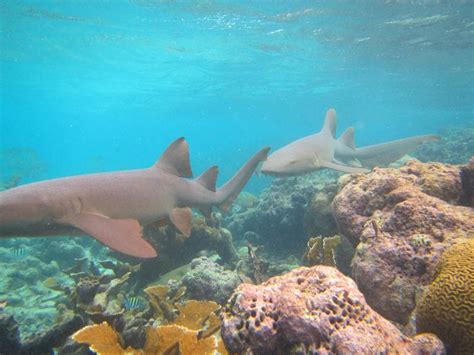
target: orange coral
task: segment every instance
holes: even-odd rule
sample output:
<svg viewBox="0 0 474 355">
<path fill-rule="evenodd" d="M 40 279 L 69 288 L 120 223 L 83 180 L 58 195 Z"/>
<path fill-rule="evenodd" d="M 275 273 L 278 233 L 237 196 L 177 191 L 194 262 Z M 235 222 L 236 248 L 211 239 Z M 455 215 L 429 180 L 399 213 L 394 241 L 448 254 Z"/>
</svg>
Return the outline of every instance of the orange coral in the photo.
<svg viewBox="0 0 474 355">
<path fill-rule="evenodd" d="M 107 322 L 103 322 L 100 324 L 96 324 L 84 327 L 75 333 L 72 337 L 72 339 L 80 343 L 87 343 L 92 351 L 96 352 L 98 355 L 105 354 L 117 354 L 138 355 L 143 354 L 142 351 L 128 347 L 125 351 L 121 346 L 119 340 L 119 336 L 111 326 Z"/>
<path fill-rule="evenodd" d="M 164 318 L 169 321 L 173 321 L 175 317 L 174 308 L 174 303 L 184 296 L 186 289 L 183 287 L 178 290 L 176 294 L 173 298 L 168 298 L 169 287 L 164 285 L 157 285 L 155 286 L 151 286 L 145 289 L 144 291 L 150 299 L 150 304 L 153 310 L 154 314 L 154 318 Z"/>
<path fill-rule="evenodd" d="M 145 354 L 161 354 L 170 353 L 172 349 L 176 348 L 179 354 L 215 354 L 218 349 L 222 347 L 216 337 L 212 336 L 205 338 L 198 338 L 198 332 L 179 325 L 174 324 L 172 325 L 161 326 L 157 328 L 147 328 L 147 338 L 144 350 Z"/>
<path fill-rule="evenodd" d="M 179 316 L 175 319 L 174 323 L 189 328 L 187 329 L 197 330 L 202 329 L 206 320 L 208 320 L 210 316 L 214 312 L 219 309 L 220 306 L 216 303 L 212 301 L 201 301 L 191 300 L 181 305 L 177 305 L 179 312 Z"/>
</svg>

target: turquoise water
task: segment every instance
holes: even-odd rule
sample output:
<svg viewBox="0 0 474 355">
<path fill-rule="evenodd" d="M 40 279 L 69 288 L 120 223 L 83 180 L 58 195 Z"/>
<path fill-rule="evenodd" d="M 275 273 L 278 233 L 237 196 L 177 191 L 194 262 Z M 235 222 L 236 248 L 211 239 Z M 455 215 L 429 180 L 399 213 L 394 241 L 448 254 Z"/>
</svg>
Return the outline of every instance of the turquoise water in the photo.
<svg viewBox="0 0 474 355">
<path fill-rule="evenodd" d="M 351 125 L 355 126 L 357 143 L 363 145 L 416 134 L 436 133 L 442 128 L 472 123 L 474 84 L 473 58 L 474 18 L 472 1 L 454 1 L 443 4 L 427 1 L 412 2 L 340 1 L 264 1 L 260 2 L 216 1 L 18 1 L 8 0 L 0 5 L 1 27 L 1 117 L 0 149 L 29 148 L 35 152 L 46 168 L 25 178 L 21 182 L 88 172 L 136 168 L 151 165 L 167 145 L 177 137 L 185 136 L 190 143 L 192 164 L 196 174 L 214 163 L 221 167 L 221 184 L 254 152 L 266 145 L 277 148 L 295 139 L 319 130 L 327 107 L 336 107 L 340 130 Z M 252 179 L 248 189 L 254 190 L 269 183 L 269 178 Z"/>
<path fill-rule="evenodd" d="M 0 2 L 0 191 L 18 184 L 71 175 L 151 166 L 170 143 L 183 136 L 189 141 L 192 167 L 196 176 L 213 164 L 220 167 L 219 185 L 223 184 L 248 158 L 267 145 L 275 150 L 296 139 L 320 131 L 327 108 L 334 107 L 338 114 L 338 134 L 351 125 L 356 128 L 356 143 L 361 146 L 422 134 L 441 134 L 441 141 L 424 145 L 413 155 L 426 162 L 465 163 L 474 153 L 474 3 L 470 1 L 403 0 L 395 1 L 227 1 L 119 0 L 4 0 Z M 344 237 L 334 216 L 334 196 L 338 193 L 337 172 L 329 171 L 283 181 L 254 175 L 238 198 L 227 214 L 214 214 L 209 220 L 194 216 L 193 233 L 188 241 L 171 226 L 146 230 L 145 239 L 152 242 L 160 257 L 144 260 L 115 252 L 91 238 L 3 238 L 0 242 L 0 332 L 5 328 L 5 315 L 13 315 L 20 329 L 24 350 L 32 343 L 24 340 L 35 333 L 58 330 L 58 325 L 79 315 L 87 322 L 98 322 L 99 316 L 119 320 L 114 326 L 129 325 L 138 333 L 120 331 L 125 345 L 143 349 L 146 323 L 162 324 L 166 317 L 149 315 L 150 302 L 143 289 L 158 282 L 169 285 L 167 299 L 175 298 L 185 284 L 187 299 L 198 299 L 189 284 L 207 297 L 224 304 L 239 283 L 281 274 L 306 263 L 304 254 L 311 237 L 341 235 L 342 244 L 327 251 L 322 238 L 318 241 L 337 268 L 348 275 L 354 272 L 354 241 Z M 405 262 L 396 251 L 381 256 L 397 254 L 393 270 L 419 268 L 423 250 L 431 241 L 438 251 L 447 246 L 437 234 L 416 229 L 434 224 L 463 239 L 472 209 L 457 213 L 457 205 L 442 206 L 441 201 L 419 213 L 427 219 L 407 224 L 414 232 L 417 256 Z M 472 193 L 472 187 L 446 181 L 457 176 L 440 170 L 439 188 L 433 196 Z M 44 335 L 49 349 L 60 346 L 62 353 L 73 353 L 63 346 L 65 338 L 87 323 L 71 325 L 70 332 L 58 332 L 58 345 Z M 410 304 L 414 298 L 400 288 L 402 296 L 393 298 Z M 378 209 L 370 222 L 378 239 Z M 431 203 L 432 198 L 415 196 L 414 200 Z M 97 290 L 110 286 L 110 294 L 103 296 Z M 414 290 L 422 283 L 410 275 Z M 414 332 L 412 318 L 404 331 Z M 473 176 L 463 171 L 463 184 Z M 423 165 L 420 181 L 430 169 Z M 3 343 L 7 337 L 0 338 L 0 354 L 4 352 Z M 110 284 L 122 280 L 112 292 Z M 88 283 L 101 283 L 95 290 Z M 398 308 L 391 320 L 398 321 Z M 429 219 L 439 209 L 440 217 Z M 115 311 L 125 312 L 119 319 Z M 130 280 L 121 279 L 130 272 Z"/>
</svg>

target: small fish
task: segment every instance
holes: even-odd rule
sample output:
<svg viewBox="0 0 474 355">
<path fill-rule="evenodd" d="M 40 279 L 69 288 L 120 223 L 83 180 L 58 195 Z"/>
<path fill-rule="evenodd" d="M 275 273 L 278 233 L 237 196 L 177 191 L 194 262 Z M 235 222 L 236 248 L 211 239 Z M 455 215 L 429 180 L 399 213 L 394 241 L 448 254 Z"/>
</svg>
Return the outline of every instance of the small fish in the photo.
<svg viewBox="0 0 474 355">
<path fill-rule="evenodd" d="M 141 302 L 139 298 L 137 297 L 130 297 L 125 299 L 123 305 L 127 311 L 137 309 L 141 307 Z"/>
<path fill-rule="evenodd" d="M 16 248 L 13 252 L 13 256 L 16 258 L 21 258 L 25 256 L 26 256 L 27 252 L 26 248 L 22 247 L 18 247 L 20 248 Z"/>
</svg>

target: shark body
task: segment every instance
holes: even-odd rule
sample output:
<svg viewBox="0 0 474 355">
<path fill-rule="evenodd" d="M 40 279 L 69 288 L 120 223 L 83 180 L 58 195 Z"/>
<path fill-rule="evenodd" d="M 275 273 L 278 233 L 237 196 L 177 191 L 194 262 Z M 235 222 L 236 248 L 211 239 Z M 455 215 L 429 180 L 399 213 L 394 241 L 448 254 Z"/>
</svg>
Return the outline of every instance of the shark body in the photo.
<svg viewBox="0 0 474 355">
<path fill-rule="evenodd" d="M 212 167 L 196 179 L 189 179 L 192 175 L 189 159 L 188 143 L 181 137 L 171 144 L 156 163 L 150 168 L 144 169 L 85 175 L 50 180 L 21 186 L 0 192 L 0 237 L 21 236 L 43 236 L 73 234 L 87 234 L 113 249 L 129 255 L 146 258 L 155 257 L 157 254 L 153 247 L 143 238 L 142 227 L 154 223 L 170 222 L 185 235 L 191 235 L 192 208 L 198 208 L 207 216 L 215 205 L 225 210 L 238 195 L 253 173 L 260 162 L 266 159 L 269 148 L 262 149 L 255 155 L 220 189 L 215 188 L 218 171 L 217 167 Z"/>
<path fill-rule="evenodd" d="M 263 174 L 282 177 L 295 176 L 312 172 L 322 168 L 329 168 L 348 173 L 366 173 L 373 167 L 387 164 L 396 160 L 415 149 L 424 142 L 438 140 L 440 136 L 434 135 L 424 135 L 411 137 L 380 144 L 357 148 L 354 142 L 354 128 L 349 128 L 336 140 L 336 113 L 335 109 L 329 109 L 326 114 L 324 125 L 320 132 L 297 140 L 277 150 L 269 156 L 260 169 Z"/>
</svg>

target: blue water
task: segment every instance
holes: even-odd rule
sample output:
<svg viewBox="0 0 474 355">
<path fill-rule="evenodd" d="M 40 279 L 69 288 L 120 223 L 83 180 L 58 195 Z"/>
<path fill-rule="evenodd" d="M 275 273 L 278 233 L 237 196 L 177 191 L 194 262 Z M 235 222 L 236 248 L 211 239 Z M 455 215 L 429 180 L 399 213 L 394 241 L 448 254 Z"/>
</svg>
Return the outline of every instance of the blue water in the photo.
<svg viewBox="0 0 474 355">
<path fill-rule="evenodd" d="M 221 184 L 251 155 L 266 144 L 277 148 L 295 139 L 319 131 L 326 108 L 335 107 L 339 117 L 339 132 L 351 125 L 355 126 L 357 143 L 363 145 L 416 134 L 435 133 L 445 127 L 473 123 L 474 93 L 474 24 L 473 3 L 469 1 L 450 1 L 443 5 L 428 1 L 284 1 L 218 1 L 183 2 L 146 0 L 21 1 L 7 0 L 0 4 L 1 33 L 0 38 L 1 91 L 0 95 L 0 149 L 26 147 L 35 150 L 47 168 L 23 178 L 22 182 L 89 172 L 137 168 L 151 165 L 170 142 L 184 135 L 190 144 L 195 175 L 214 163 L 221 167 Z M 247 189 L 255 190 L 269 183 L 268 178 L 253 178 Z"/>
</svg>

